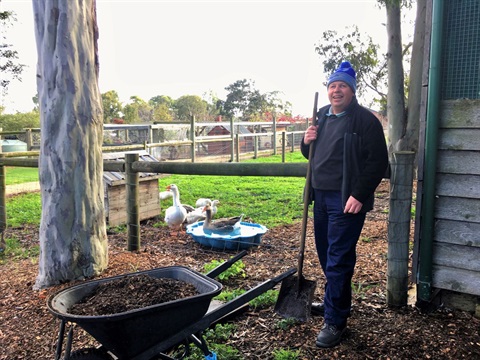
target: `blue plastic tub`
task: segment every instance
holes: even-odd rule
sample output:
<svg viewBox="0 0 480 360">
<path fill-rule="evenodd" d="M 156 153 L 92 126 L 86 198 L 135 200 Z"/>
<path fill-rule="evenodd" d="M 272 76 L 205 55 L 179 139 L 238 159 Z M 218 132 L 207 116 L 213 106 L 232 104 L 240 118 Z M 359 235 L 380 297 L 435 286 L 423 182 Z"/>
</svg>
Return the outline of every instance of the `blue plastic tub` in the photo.
<svg viewBox="0 0 480 360">
<path fill-rule="evenodd" d="M 218 249 L 237 250 L 247 249 L 253 246 L 260 244 L 262 235 L 265 234 L 268 229 L 264 226 L 259 224 L 243 222 L 240 223 L 240 231 L 236 231 L 231 233 L 215 234 L 217 233 L 206 234 L 203 230 L 203 221 L 187 225 L 186 233 L 191 235 L 194 241 L 204 246 Z"/>
</svg>

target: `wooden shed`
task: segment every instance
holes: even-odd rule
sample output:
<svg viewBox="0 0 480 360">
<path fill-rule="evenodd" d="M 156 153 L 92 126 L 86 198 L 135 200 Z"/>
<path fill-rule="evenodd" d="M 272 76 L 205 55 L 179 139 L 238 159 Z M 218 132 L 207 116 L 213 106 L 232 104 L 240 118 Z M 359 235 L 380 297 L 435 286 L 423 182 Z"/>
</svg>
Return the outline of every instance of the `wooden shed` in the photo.
<svg viewBox="0 0 480 360">
<path fill-rule="evenodd" d="M 103 175 L 105 212 L 108 226 L 115 226 L 126 223 L 127 219 L 127 205 L 125 181 L 125 173 L 121 172 L 109 172 L 105 171 Z M 140 220 L 145 220 L 160 215 L 159 190 L 158 180 L 161 175 L 154 173 L 139 173 L 139 203 L 140 201 L 139 210 Z M 112 161 L 125 161 L 125 153 L 121 153 L 104 153 L 102 159 Z M 145 151 L 135 151 L 139 156 L 139 161 L 158 161 Z"/>
<path fill-rule="evenodd" d="M 213 142 L 208 144 L 208 153 L 217 155 L 224 154 L 231 154 L 231 141 L 220 141 L 218 142 Z M 208 136 L 214 136 L 231 135 L 231 124 L 220 124 L 215 126 L 208 131 Z M 246 152 L 253 151 L 254 144 L 253 143 L 253 137 L 246 136 L 242 136 L 239 140 L 240 144 L 240 152 Z M 246 135 L 252 134 L 245 125 L 235 124 L 235 133 Z"/>
<path fill-rule="evenodd" d="M 415 224 L 415 242 L 412 273 L 417 284 L 417 300 L 427 304 L 432 302 L 480 314 L 480 129 L 480 43 L 478 39 L 480 35 L 480 3 L 476 0 L 452 0 L 448 2 L 431 0 L 427 2 L 432 26 L 431 43 L 426 43 L 426 52 L 432 65 L 424 64 L 424 83 L 429 85 L 423 91 L 422 97 L 426 100 L 423 106 L 420 133 L 419 162 L 417 190 L 417 208 Z"/>
</svg>

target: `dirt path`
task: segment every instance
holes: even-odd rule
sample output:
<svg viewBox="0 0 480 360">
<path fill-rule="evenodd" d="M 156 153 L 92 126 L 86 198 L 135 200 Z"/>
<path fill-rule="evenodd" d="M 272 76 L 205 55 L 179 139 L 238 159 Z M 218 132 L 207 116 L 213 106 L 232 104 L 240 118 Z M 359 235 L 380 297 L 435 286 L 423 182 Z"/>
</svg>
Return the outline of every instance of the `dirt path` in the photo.
<svg viewBox="0 0 480 360">
<path fill-rule="evenodd" d="M 36 182 L 30 182 L 18 184 L 10 185 L 9 184 L 6 188 L 6 194 L 7 196 L 11 195 L 15 195 L 23 193 L 40 191 L 40 186 L 38 181 Z"/>
</svg>

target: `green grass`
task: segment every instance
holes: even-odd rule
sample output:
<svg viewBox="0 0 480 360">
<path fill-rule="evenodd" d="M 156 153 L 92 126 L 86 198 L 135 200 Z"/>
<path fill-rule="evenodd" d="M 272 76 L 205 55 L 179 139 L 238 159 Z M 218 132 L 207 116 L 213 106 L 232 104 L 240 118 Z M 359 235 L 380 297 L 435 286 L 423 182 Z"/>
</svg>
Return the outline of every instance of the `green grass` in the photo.
<svg viewBox="0 0 480 360">
<path fill-rule="evenodd" d="M 12 227 L 17 227 L 26 224 L 40 225 L 41 209 L 41 198 L 39 193 L 28 193 L 7 199 L 6 209 L 7 213 L 7 226 Z"/>
<path fill-rule="evenodd" d="M 234 176 L 176 175 L 172 175 L 159 180 L 160 191 L 164 191 L 167 185 L 175 184 L 179 187 L 181 203 L 195 205 L 196 199 L 201 198 L 219 199 L 220 203 L 216 217 L 226 217 L 244 214 L 245 218 L 269 227 L 294 223 L 302 218 L 303 202 L 302 196 L 305 179 L 294 177 L 274 177 Z M 266 158 L 261 158 L 247 161 L 256 163 L 275 162 L 281 162 L 281 156 L 277 155 Z M 295 162 L 306 161 L 298 151 L 297 153 L 290 153 L 289 162 Z M 161 202 L 162 211 L 172 204 L 172 200 L 168 199 Z"/>
<path fill-rule="evenodd" d="M 225 271 L 218 275 L 218 280 L 220 281 L 227 280 L 231 278 L 237 278 L 246 276 L 245 271 L 245 265 L 242 260 L 239 260 L 234 263 Z M 225 262 L 223 261 L 214 259 L 204 265 L 204 271 L 205 273 L 209 272 Z"/>
<path fill-rule="evenodd" d="M 273 354 L 274 356 L 274 360 L 296 360 L 300 359 L 300 350 L 280 349 L 276 349 L 278 350 L 274 350 Z"/>
<path fill-rule="evenodd" d="M 38 257 L 40 252 L 39 245 L 34 245 L 36 246 L 26 248 L 22 246 L 21 242 L 15 237 L 10 238 L 5 239 L 6 246 L 4 251 L 0 252 L 0 264 L 4 264 L 7 258 L 10 259 L 24 259 L 31 258 L 34 262 Z"/>
<path fill-rule="evenodd" d="M 303 206 L 302 196 L 305 178 L 286 177 L 222 176 L 190 175 L 172 175 L 159 180 L 160 191 L 164 191 L 168 184 L 174 183 L 179 187 L 182 203 L 194 205 L 198 198 L 208 198 L 220 200 L 216 217 L 223 217 L 244 214 L 245 218 L 270 228 L 276 226 L 296 222 L 302 218 Z M 15 227 L 27 224 L 39 225 L 41 214 L 41 200 L 40 193 L 28 193 L 7 199 L 7 225 Z M 12 173 L 26 174 L 18 179 L 34 179 L 33 173 L 39 170 L 35 168 L 9 168 L 7 179 L 13 177 Z M 281 155 L 253 159 L 247 162 L 265 163 L 270 162 L 281 162 Z M 286 154 L 286 162 L 306 162 L 300 152 Z M 163 212 L 173 202 L 170 198 L 161 202 Z M 35 170 L 29 172 L 32 177 L 27 177 L 28 170 Z"/>
<path fill-rule="evenodd" d="M 6 185 L 12 185 L 21 183 L 39 181 L 38 168 L 22 167 L 6 167 Z"/>
<path fill-rule="evenodd" d="M 282 178 L 278 177 L 266 179 L 262 177 L 243 177 L 231 176 L 227 177 L 211 176 L 197 176 L 174 175 L 160 180 L 160 188 L 164 189 L 167 185 L 173 183 L 177 185 L 180 191 L 181 203 L 194 205 L 198 198 L 219 199 L 217 218 L 235 216 L 243 213 L 245 218 L 269 227 L 291 223 L 302 218 L 302 197 L 304 180 L 300 178 Z M 171 205 L 171 200 L 162 201 L 162 210 Z"/>
</svg>

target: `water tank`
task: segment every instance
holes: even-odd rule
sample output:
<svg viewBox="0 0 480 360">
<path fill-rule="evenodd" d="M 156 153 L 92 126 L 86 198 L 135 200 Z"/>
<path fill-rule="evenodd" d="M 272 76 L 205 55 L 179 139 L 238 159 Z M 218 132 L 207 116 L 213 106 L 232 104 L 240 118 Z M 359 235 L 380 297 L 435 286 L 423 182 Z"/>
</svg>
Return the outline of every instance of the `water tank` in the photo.
<svg viewBox="0 0 480 360">
<path fill-rule="evenodd" d="M 18 140 L 1 140 L 2 152 L 6 153 L 9 152 L 23 152 L 27 151 L 27 145 L 25 142 Z"/>
</svg>

